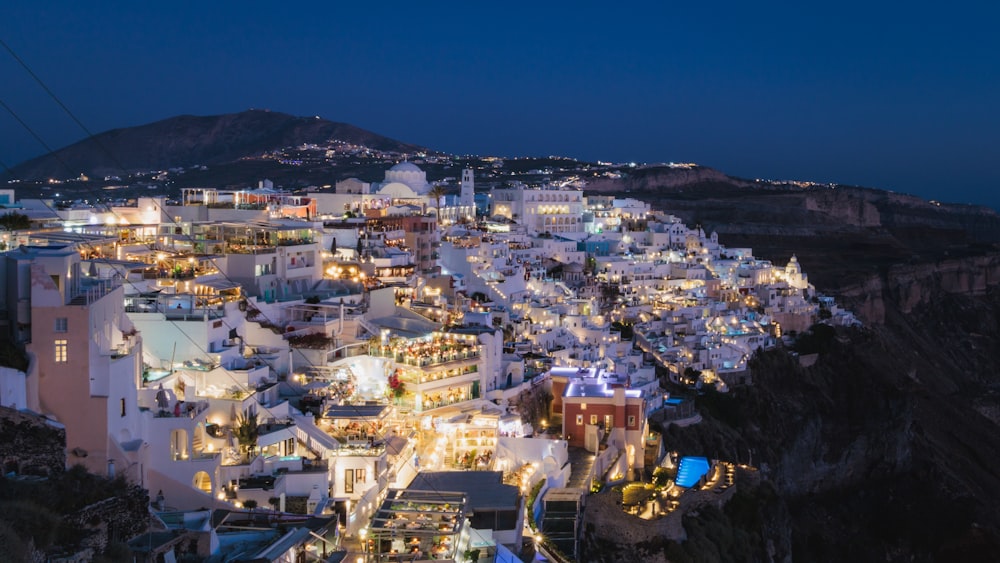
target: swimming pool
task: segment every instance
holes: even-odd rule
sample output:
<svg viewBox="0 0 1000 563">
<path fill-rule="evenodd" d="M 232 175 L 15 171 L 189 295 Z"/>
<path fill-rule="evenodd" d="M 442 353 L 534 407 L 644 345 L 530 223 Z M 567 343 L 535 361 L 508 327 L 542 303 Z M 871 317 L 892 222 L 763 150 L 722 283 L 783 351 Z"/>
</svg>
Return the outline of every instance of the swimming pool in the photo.
<svg viewBox="0 0 1000 563">
<path fill-rule="evenodd" d="M 693 457 L 687 456 L 682 458 L 681 457 L 675 482 L 678 486 L 689 488 L 695 486 L 701 478 L 708 473 L 710 466 L 708 459 L 704 457 Z"/>
</svg>

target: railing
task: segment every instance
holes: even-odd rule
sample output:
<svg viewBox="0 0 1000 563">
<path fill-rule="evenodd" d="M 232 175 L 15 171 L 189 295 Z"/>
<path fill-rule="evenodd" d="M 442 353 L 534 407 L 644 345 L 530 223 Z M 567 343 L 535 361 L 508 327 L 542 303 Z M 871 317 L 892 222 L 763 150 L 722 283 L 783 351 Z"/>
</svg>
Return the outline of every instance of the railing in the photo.
<svg viewBox="0 0 1000 563">
<path fill-rule="evenodd" d="M 480 354 L 478 350 L 471 349 L 465 351 L 448 353 L 434 356 L 430 355 L 424 356 L 413 356 L 388 350 L 383 350 L 373 345 L 370 355 L 392 359 L 398 363 L 415 367 L 421 367 L 436 366 L 455 361 L 459 361 L 478 358 Z"/>
<path fill-rule="evenodd" d="M 226 253 L 237 254 L 271 254 L 276 253 L 276 247 L 269 245 L 247 245 L 229 244 L 226 248 Z"/>
<path fill-rule="evenodd" d="M 295 239 L 279 239 L 275 242 L 275 246 L 293 246 L 314 244 L 315 240 L 310 239 L 306 238 L 297 238 Z"/>
<path fill-rule="evenodd" d="M 120 279 L 110 279 L 106 278 L 102 279 L 87 278 L 75 291 L 71 293 L 70 301 L 82 301 L 87 305 L 92 304 L 123 284 Z"/>
<path fill-rule="evenodd" d="M 106 354 L 113 359 L 117 359 L 131 355 L 134 347 L 133 345 L 133 341 L 129 340 L 125 340 L 117 346 L 109 350 Z"/>
<path fill-rule="evenodd" d="M 209 408 L 209 402 L 203 400 L 195 402 L 185 402 L 179 416 L 175 416 L 175 411 L 171 409 L 158 409 L 154 407 L 147 407 L 150 411 L 154 412 L 154 418 L 160 419 L 169 418 L 188 418 L 193 419 L 204 412 Z"/>
</svg>

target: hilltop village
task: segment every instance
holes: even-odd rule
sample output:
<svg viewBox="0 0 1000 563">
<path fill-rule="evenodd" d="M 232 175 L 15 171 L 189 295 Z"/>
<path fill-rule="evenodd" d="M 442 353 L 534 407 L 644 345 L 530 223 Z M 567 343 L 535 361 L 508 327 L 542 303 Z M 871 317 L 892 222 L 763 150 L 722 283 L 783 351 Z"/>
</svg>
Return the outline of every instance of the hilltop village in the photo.
<svg viewBox="0 0 1000 563">
<path fill-rule="evenodd" d="M 27 227 L 0 232 L 3 336 L 27 353 L 27 368 L 0 368 L 0 405 L 38 416 L 65 432 L 65 462 L 106 476 L 120 476 L 150 492 L 151 528 L 127 544 L 136 561 L 523 561 L 542 553 L 554 560 L 576 558 L 581 509 L 589 497 L 617 487 L 623 502 L 613 506 L 615 523 L 678 519 L 704 502 L 720 502 L 755 471 L 751 461 L 678 457 L 658 432 L 665 424 L 698 424 L 691 395 L 753 384 L 747 364 L 755 352 L 816 324 L 854 325 L 855 317 L 815 290 L 795 259 L 776 265 L 636 199 L 585 195 L 580 186 L 519 183 L 475 191 L 475 170 L 465 169 L 453 187 L 429 183 L 420 166 L 404 160 L 389 167 L 380 183 L 347 178 L 326 190 L 286 193 L 267 181 L 243 190 L 183 188 L 179 200 L 138 196 L 132 205 L 54 207 L 50 200 L 15 200 L 13 190 L 0 190 L 0 201 L 31 223 Z M 3 461 L 11 476 L 32 469 L 14 459 Z"/>
</svg>

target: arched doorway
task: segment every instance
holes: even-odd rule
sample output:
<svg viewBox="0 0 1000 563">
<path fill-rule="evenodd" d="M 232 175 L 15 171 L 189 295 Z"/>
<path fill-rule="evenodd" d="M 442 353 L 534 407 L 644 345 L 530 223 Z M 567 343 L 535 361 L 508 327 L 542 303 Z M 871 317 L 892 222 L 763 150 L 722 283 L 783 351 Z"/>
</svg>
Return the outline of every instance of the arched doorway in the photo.
<svg viewBox="0 0 1000 563">
<path fill-rule="evenodd" d="M 206 471 L 198 471 L 193 478 L 192 486 L 205 493 L 211 495 L 212 493 L 212 485 L 211 478 Z"/>
</svg>

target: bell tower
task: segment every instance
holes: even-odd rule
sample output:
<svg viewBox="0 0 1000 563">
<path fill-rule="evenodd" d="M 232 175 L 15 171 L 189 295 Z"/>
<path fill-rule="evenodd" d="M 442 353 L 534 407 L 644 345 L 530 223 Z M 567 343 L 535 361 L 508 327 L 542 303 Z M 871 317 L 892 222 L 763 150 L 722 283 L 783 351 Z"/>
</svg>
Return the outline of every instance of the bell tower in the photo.
<svg viewBox="0 0 1000 563">
<path fill-rule="evenodd" d="M 470 209 L 474 207 L 474 183 L 473 170 L 470 168 L 465 168 L 462 173 L 460 197 L 459 205 L 464 208 Z"/>
</svg>

